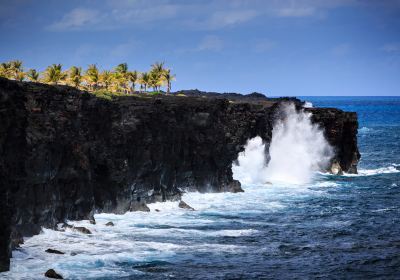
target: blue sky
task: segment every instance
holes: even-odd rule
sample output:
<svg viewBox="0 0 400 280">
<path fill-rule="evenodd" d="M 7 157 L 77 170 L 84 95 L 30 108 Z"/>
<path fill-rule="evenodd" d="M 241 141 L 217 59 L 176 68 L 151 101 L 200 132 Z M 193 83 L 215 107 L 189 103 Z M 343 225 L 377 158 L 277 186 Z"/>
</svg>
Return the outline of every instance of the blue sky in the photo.
<svg viewBox="0 0 400 280">
<path fill-rule="evenodd" d="M 172 89 L 198 89 L 210 91 L 250 93 L 256 91 L 275 96 L 338 95 L 400 95 L 400 0 L 394 0 L 219 0 L 114 0 L 46 1 L 0 0 L 0 61 L 23 59 L 26 68 L 36 68 L 42 71 L 48 64 L 61 63 L 66 68 L 75 65 L 86 66 L 94 62 L 101 68 L 111 68 L 122 62 L 127 62 L 130 68 L 145 72 L 154 61 L 164 61 L 177 76 Z"/>
</svg>

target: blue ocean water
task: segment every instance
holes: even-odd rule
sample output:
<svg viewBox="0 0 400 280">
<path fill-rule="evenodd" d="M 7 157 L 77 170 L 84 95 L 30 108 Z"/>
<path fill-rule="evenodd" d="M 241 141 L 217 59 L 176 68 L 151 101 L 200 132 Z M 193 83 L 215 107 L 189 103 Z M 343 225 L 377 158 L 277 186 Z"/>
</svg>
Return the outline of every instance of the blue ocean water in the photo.
<svg viewBox="0 0 400 280">
<path fill-rule="evenodd" d="M 21 249 L 13 252 L 11 271 L 0 275 L 6 279 L 42 279 L 45 271 L 51 267 L 68 279 L 306 279 L 313 278 L 354 279 L 400 279 L 400 97 L 304 97 L 318 107 L 334 107 L 358 113 L 360 125 L 358 139 L 362 158 L 359 166 L 360 174 L 356 176 L 336 176 L 320 174 L 307 184 L 244 184 L 244 193 L 201 194 L 189 193 L 184 195 L 183 200 L 194 207 L 197 211 L 186 211 L 178 207 L 176 202 L 150 204 L 151 213 L 132 212 L 124 215 L 96 214 L 97 225 L 91 225 L 88 221 L 72 222 L 89 228 L 94 234 L 84 235 L 73 231 L 59 232 L 44 229 L 43 233 L 27 240 Z M 43 253 L 48 247 L 64 251 L 66 255 L 55 255 Z M 115 223 L 114 227 L 104 226 L 109 221 Z"/>
</svg>

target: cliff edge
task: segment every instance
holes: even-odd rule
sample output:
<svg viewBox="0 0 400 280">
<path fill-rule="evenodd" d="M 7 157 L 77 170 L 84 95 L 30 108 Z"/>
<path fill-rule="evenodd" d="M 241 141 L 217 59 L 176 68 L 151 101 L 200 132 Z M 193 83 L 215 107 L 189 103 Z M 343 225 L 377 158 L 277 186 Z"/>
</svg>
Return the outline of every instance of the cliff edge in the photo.
<svg viewBox="0 0 400 280">
<path fill-rule="evenodd" d="M 96 211 L 119 213 L 144 209 L 145 203 L 179 199 L 183 191 L 216 192 L 241 192 L 240 183 L 232 179 L 231 166 L 248 139 L 260 135 L 267 144 L 271 141 L 273 123 L 280 100 L 270 100 L 256 94 L 248 100 L 236 96 L 219 98 L 205 97 L 201 94 L 182 96 L 139 96 L 117 97 L 109 101 L 67 86 L 52 86 L 34 83 L 18 82 L 0 78 L 0 216 L 0 271 L 8 270 L 12 236 L 37 234 L 42 226 L 53 228 L 59 223 L 68 220 L 90 219 Z M 308 110 L 312 111 L 314 121 L 324 128 L 327 140 L 334 146 L 336 154 L 334 161 L 343 171 L 355 173 L 359 156 L 357 145 L 357 133 L 358 123 L 356 114 L 335 109 L 313 108 Z"/>
</svg>

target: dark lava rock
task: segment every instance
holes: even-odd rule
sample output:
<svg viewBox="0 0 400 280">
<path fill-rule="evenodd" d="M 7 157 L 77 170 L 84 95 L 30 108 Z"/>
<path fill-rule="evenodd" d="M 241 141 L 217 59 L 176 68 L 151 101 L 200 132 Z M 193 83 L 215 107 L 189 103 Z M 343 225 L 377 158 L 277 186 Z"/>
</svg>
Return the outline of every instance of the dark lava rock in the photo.
<svg viewBox="0 0 400 280">
<path fill-rule="evenodd" d="M 141 201 L 137 202 L 132 202 L 130 207 L 129 210 L 130 211 L 135 211 L 150 212 L 150 209 L 145 202 Z"/>
<path fill-rule="evenodd" d="M 15 229 L 14 229 L 11 234 L 11 245 L 13 250 L 20 247 L 20 245 L 24 243 L 24 241 L 23 237 L 20 232 Z"/>
<path fill-rule="evenodd" d="M 76 227 L 72 225 L 70 225 L 66 223 L 65 222 L 62 226 L 62 228 L 67 228 L 78 231 L 85 234 L 92 234 L 92 232 L 88 229 L 84 227 Z"/>
<path fill-rule="evenodd" d="M 47 270 L 45 274 L 44 273 L 45 277 L 49 278 L 58 279 L 64 279 L 60 274 L 56 273 L 53 269 L 48 269 L 50 270 Z"/>
<path fill-rule="evenodd" d="M 230 192 L 235 193 L 244 192 L 244 191 L 241 187 L 241 183 L 239 182 L 240 181 L 234 180 L 226 186 L 225 189 L 226 192 Z"/>
<path fill-rule="evenodd" d="M 50 249 L 45 250 L 45 252 L 55 254 L 63 254 L 65 253 L 54 249 L 48 248 Z"/>
<path fill-rule="evenodd" d="M 178 207 L 181 208 L 193 211 L 195 211 L 195 210 L 194 208 L 190 206 L 182 200 L 179 202 L 179 203 Z"/>
<path fill-rule="evenodd" d="M 110 221 L 111 222 L 109 222 L 104 225 L 109 226 L 114 226 L 114 223 Z"/>
<path fill-rule="evenodd" d="M 273 126 L 279 106 L 283 99 L 270 99 L 257 94 L 246 97 L 236 94 L 219 95 L 214 93 L 206 95 L 198 91 L 185 97 L 173 96 L 156 96 L 152 97 L 124 96 L 106 100 L 67 86 L 54 86 L 37 83 L 18 82 L 0 78 L 0 271 L 8 270 L 11 245 L 11 233 L 14 226 L 24 237 L 39 233 L 41 227 L 56 228 L 56 224 L 69 220 L 90 220 L 96 211 L 121 214 L 130 211 L 150 211 L 146 204 L 169 200 L 179 200 L 183 191 L 209 192 L 240 191 L 239 184 L 233 180 L 231 167 L 249 138 L 260 136 L 268 147 L 271 140 Z M 311 108 L 306 110 L 312 113 L 312 121 L 324 129 L 327 140 L 335 148 L 335 159 L 343 172 L 356 173 L 359 156 L 357 145 L 357 114 L 329 108 Z M 298 105 L 301 101 L 286 99 Z"/>
<path fill-rule="evenodd" d="M 84 234 L 92 234 L 92 232 L 88 229 L 84 227 L 73 227 L 73 229 L 80 232 Z"/>
</svg>

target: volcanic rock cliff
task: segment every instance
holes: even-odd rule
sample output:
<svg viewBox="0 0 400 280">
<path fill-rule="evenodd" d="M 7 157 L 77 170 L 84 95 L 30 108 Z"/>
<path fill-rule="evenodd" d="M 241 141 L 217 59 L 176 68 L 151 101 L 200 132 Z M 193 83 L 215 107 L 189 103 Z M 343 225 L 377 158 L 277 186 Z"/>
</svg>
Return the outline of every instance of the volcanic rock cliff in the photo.
<svg viewBox="0 0 400 280">
<path fill-rule="evenodd" d="M 234 98 L 213 96 L 205 97 L 201 94 L 185 96 L 147 96 L 117 97 L 111 101 L 99 98 L 67 86 L 50 86 L 41 84 L 16 82 L 0 78 L 0 271 L 8 270 L 12 236 L 37 234 L 41 226 L 54 228 L 56 224 L 68 220 L 90 219 L 96 211 L 120 213 L 146 209 L 145 203 L 179 199 L 182 191 L 219 192 L 228 191 L 234 192 L 241 191 L 240 183 L 232 179 L 231 166 L 248 139 L 260 135 L 268 145 L 271 138 L 273 124 L 280 101 L 267 99 L 257 94 L 247 98 Z M 324 128 L 328 141 L 335 147 L 336 155 L 334 160 L 344 171 L 355 172 L 359 156 L 357 145 L 357 114 L 334 109 L 319 109 L 312 109 L 313 121 L 318 123 Z"/>
</svg>

